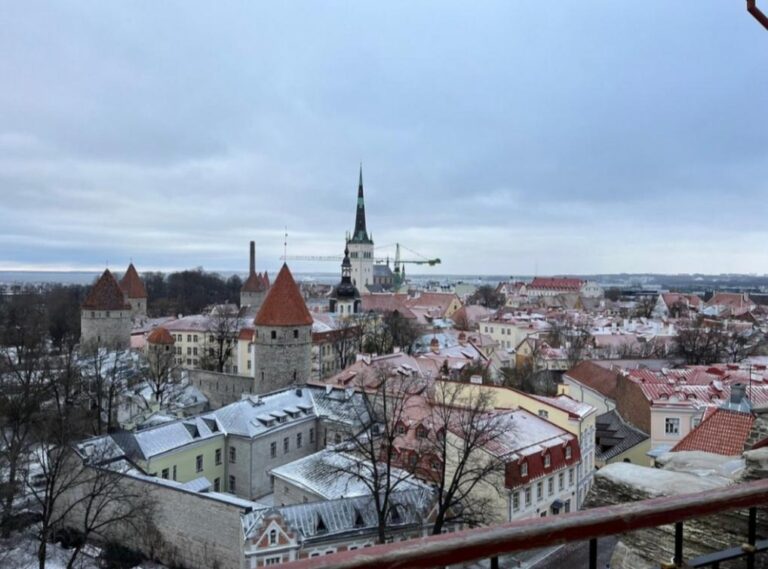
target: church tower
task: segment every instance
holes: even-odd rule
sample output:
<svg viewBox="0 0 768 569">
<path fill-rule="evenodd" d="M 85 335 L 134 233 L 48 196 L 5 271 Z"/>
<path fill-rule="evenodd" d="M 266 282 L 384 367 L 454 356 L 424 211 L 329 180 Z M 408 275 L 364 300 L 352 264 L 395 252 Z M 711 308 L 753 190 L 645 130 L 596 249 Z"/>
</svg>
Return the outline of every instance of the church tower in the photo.
<svg viewBox="0 0 768 569">
<path fill-rule="evenodd" d="M 354 232 L 348 240 L 347 246 L 349 250 L 349 256 L 351 264 L 351 282 L 362 293 L 367 293 L 367 286 L 373 284 L 373 254 L 374 244 L 367 231 L 366 225 L 362 169 L 362 165 L 360 168 L 356 215 Z"/>
<path fill-rule="evenodd" d="M 330 295 L 329 307 L 329 311 L 341 315 L 351 315 L 359 312 L 361 303 L 359 291 L 352 282 L 351 274 L 352 270 L 348 247 L 345 247 L 345 253 L 341 268 L 341 282 L 335 286 Z"/>
<path fill-rule="evenodd" d="M 268 291 L 259 311 L 254 320 L 254 393 L 265 393 L 293 385 L 305 384 L 310 378 L 311 368 L 312 330 L 313 319 L 307 308 L 299 288 L 285 263 Z"/>
</svg>

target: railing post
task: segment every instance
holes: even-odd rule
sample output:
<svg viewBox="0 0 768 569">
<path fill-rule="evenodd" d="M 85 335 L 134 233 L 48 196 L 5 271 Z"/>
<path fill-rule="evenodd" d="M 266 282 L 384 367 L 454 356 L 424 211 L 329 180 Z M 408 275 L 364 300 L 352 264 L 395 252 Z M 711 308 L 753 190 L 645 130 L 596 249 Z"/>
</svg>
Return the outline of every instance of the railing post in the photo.
<svg viewBox="0 0 768 569">
<path fill-rule="evenodd" d="M 675 547 L 674 562 L 676 567 L 683 567 L 683 522 L 677 522 L 675 525 Z"/>
<path fill-rule="evenodd" d="M 755 563 L 755 553 L 757 517 L 757 510 L 754 506 L 749 509 L 748 528 L 748 543 L 741 547 L 747 552 L 746 563 L 747 569 L 754 569 Z"/>
<path fill-rule="evenodd" d="M 597 569 L 597 541 L 596 537 L 589 540 L 589 565 L 590 569 Z"/>
</svg>

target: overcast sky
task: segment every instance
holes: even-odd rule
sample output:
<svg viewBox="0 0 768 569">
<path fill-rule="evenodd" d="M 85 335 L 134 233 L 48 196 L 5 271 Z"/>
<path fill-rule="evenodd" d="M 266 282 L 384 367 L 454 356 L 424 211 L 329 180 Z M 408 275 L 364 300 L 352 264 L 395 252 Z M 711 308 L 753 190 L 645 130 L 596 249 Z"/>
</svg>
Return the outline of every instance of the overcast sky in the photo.
<svg viewBox="0 0 768 569">
<path fill-rule="evenodd" d="M 768 272 L 768 34 L 746 13 L 743 1 L 504 0 L 497 2 L 398 1 L 218 2 L 37 2 L 0 1 L 0 269 L 50 268 L 123 270 L 131 257 L 140 271 L 201 266 L 211 270 L 247 269 L 247 241 L 256 239 L 258 268 L 277 268 L 287 225 L 289 255 L 340 255 L 345 233 L 353 228 L 358 164 L 363 161 L 369 229 L 378 247 L 399 241 L 423 255 L 443 258 L 438 273 L 549 274 L 608 272 Z M 295 271 L 338 270 L 335 264 L 290 263 Z"/>
</svg>

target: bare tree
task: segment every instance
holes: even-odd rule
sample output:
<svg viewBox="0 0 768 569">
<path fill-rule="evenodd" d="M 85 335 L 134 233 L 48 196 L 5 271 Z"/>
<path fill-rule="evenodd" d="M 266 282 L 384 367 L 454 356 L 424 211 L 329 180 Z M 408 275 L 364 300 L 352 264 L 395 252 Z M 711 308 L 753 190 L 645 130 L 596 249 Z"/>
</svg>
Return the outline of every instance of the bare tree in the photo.
<svg viewBox="0 0 768 569">
<path fill-rule="evenodd" d="M 14 503 L 23 493 L 23 476 L 28 465 L 28 456 L 34 442 L 33 427 L 49 395 L 49 375 L 51 360 L 47 346 L 45 332 L 46 324 L 44 311 L 37 295 L 16 295 L 3 307 L 0 331 L 0 498 L 2 502 L 2 515 L 0 522 L 3 538 L 10 534 L 15 511 Z"/>
<path fill-rule="evenodd" d="M 116 349 L 115 344 L 96 342 L 84 348 L 80 364 L 85 396 L 89 401 L 92 414 L 92 434 L 102 434 L 117 427 L 116 414 L 121 400 L 129 388 L 129 367 L 130 353 L 126 350 Z"/>
<path fill-rule="evenodd" d="M 239 309 L 234 305 L 224 304 L 216 306 L 211 310 L 208 320 L 208 325 L 204 333 L 205 341 L 202 356 L 200 360 L 201 368 L 222 373 L 230 361 L 236 347 L 240 326 Z"/>
<path fill-rule="evenodd" d="M 360 378 L 357 386 L 361 394 L 363 405 L 354 407 L 358 429 L 350 435 L 346 442 L 336 447 L 337 451 L 349 454 L 357 459 L 339 470 L 339 474 L 351 477 L 365 486 L 370 493 L 377 517 L 378 543 L 385 543 L 390 519 L 397 507 L 396 493 L 407 484 L 412 475 L 400 467 L 396 455 L 396 442 L 406 421 L 406 410 L 410 397 L 424 391 L 425 383 L 415 376 L 403 376 L 391 373 L 387 367 L 375 369 L 374 377 Z"/>
<path fill-rule="evenodd" d="M 150 345 L 147 354 L 147 381 L 151 389 L 154 402 L 161 406 L 165 403 L 170 391 L 179 383 L 181 379 L 177 365 L 175 355 L 172 346 L 165 344 Z M 145 400 L 145 404 L 149 406 L 149 402 Z"/>
<path fill-rule="evenodd" d="M 39 529 L 38 564 L 40 569 L 45 569 L 48 543 L 56 532 L 77 520 L 76 529 L 84 541 L 93 535 L 101 535 L 113 524 L 129 524 L 145 518 L 151 511 L 150 503 L 137 487 L 125 483 L 125 478 L 108 466 L 113 457 L 114 447 L 109 436 L 96 439 L 82 455 L 75 451 L 76 442 L 89 427 L 88 417 L 77 406 L 69 405 L 57 388 L 43 414 L 36 421 L 34 429 L 35 443 L 30 473 L 26 481 L 27 491 L 41 514 Z M 72 568 L 83 545 L 80 541 L 75 547 L 67 567 Z"/>
<path fill-rule="evenodd" d="M 331 335 L 333 339 L 333 348 L 336 355 L 337 365 L 337 369 L 342 370 L 355 361 L 356 356 L 361 347 L 361 325 L 356 316 L 341 317 L 337 322 L 337 328 L 333 331 Z"/>
<path fill-rule="evenodd" d="M 435 386 L 431 409 L 431 429 L 423 431 L 427 446 L 422 452 L 437 457 L 439 469 L 432 480 L 437 493 L 435 522 L 432 530 L 434 534 L 440 534 L 447 523 L 460 521 L 471 526 L 492 522 L 490 515 L 492 498 L 476 491 L 479 485 L 490 482 L 494 476 L 503 473 L 504 464 L 485 449 L 505 433 L 505 429 L 494 410 L 492 393 L 470 385 L 455 382 L 437 381 Z"/>
</svg>

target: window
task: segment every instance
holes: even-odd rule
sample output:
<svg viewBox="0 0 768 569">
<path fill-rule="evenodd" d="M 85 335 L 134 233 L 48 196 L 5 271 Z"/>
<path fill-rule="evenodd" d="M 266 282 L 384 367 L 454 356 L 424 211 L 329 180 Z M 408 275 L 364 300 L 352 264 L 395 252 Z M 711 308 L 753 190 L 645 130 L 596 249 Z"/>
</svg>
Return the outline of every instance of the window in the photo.
<svg viewBox="0 0 768 569">
<path fill-rule="evenodd" d="M 517 492 L 513 492 L 512 499 L 512 507 L 513 511 L 518 511 L 520 507 L 520 500 L 519 493 Z"/>
<path fill-rule="evenodd" d="M 547 452 L 544 456 L 544 468 L 549 468 L 551 465 L 551 455 L 548 453 Z"/>
<path fill-rule="evenodd" d="M 544 482 L 540 481 L 537 484 L 536 489 L 537 501 L 541 501 L 543 498 L 543 483 Z"/>
<path fill-rule="evenodd" d="M 520 466 L 520 476 L 523 477 L 527 477 L 528 475 L 528 467 L 527 462 L 523 462 Z"/>
<path fill-rule="evenodd" d="M 567 446 L 565 450 L 565 456 L 566 460 L 570 460 L 572 457 L 572 450 L 570 446 Z"/>
<path fill-rule="evenodd" d="M 549 477 L 548 480 L 548 495 L 551 496 L 554 492 L 554 477 Z"/>
<path fill-rule="evenodd" d="M 560 472 L 558 476 L 558 488 L 561 492 L 564 488 L 564 473 Z"/>
<path fill-rule="evenodd" d="M 289 451 L 289 438 L 287 437 L 285 437 L 283 441 L 283 450 L 284 454 L 288 453 Z"/>
<path fill-rule="evenodd" d="M 173 465 L 172 470 L 172 478 L 173 480 L 177 480 L 177 466 L 175 465 Z"/>
<path fill-rule="evenodd" d="M 219 479 L 218 477 L 214 479 L 214 490 L 215 492 L 219 492 L 220 490 L 220 477 Z"/>
<path fill-rule="evenodd" d="M 572 486 L 574 483 L 574 469 L 572 468 L 570 468 L 568 472 L 569 484 L 570 485 Z"/>
<path fill-rule="evenodd" d="M 221 449 L 216 449 L 215 452 L 215 464 L 219 466 L 222 462 L 222 453 Z"/>
<path fill-rule="evenodd" d="M 680 418 L 665 418 L 665 434 L 679 434 L 680 422 Z"/>
<path fill-rule="evenodd" d="M 314 443 L 315 441 L 314 428 L 310 428 L 309 431 L 309 440 L 310 444 Z"/>
<path fill-rule="evenodd" d="M 229 492 L 231 493 L 235 493 L 236 491 L 236 480 L 235 476 L 231 475 L 229 477 Z"/>
<path fill-rule="evenodd" d="M 230 447 L 229 450 L 229 462 L 232 463 L 236 463 L 236 448 L 234 447 Z"/>
<path fill-rule="evenodd" d="M 272 458 L 276 457 L 276 442 L 271 442 L 270 445 L 270 455 Z"/>
<path fill-rule="evenodd" d="M 296 438 L 296 446 L 297 448 L 301 448 L 302 446 L 302 433 L 297 433 Z"/>
<path fill-rule="evenodd" d="M 531 504 L 531 491 L 530 487 L 526 487 L 528 488 L 525 488 L 525 505 L 528 506 Z"/>
<path fill-rule="evenodd" d="M 198 472 L 202 472 L 203 470 L 203 455 L 197 455 L 196 458 L 196 471 Z"/>
<path fill-rule="evenodd" d="M 269 545 L 276 545 L 277 543 L 277 530 L 275 529 L 271 529 L 269 533 Z"/>
<path fill-rule="evenodd" d="M 169 470 L 168 468 L 164 468 L 161 473 L 161 477 L 164 479 L 168 479 L 169 477 Z"/>
</svg>

